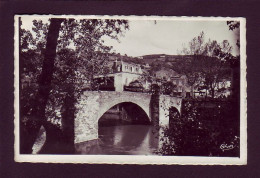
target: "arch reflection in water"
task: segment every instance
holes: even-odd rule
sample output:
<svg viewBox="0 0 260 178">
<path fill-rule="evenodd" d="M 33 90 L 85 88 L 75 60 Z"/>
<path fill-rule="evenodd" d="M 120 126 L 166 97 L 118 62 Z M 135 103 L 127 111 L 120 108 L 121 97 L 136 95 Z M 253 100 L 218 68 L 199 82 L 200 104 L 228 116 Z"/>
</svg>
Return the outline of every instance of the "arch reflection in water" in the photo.
<svg viewBox="0 0 260 178">
<path fill-rule="evenodd" d="M 149 118 L 145 112 L 137 105 L 133 103 L 126 102 L 117 105 L 108 110 L 99 120 L 99 126 L 98 130 L 99 138 L 100 139 L 81 143 L 77 146 L 81 147 L 79 154 L 93 154 L 116 155 L 153 155 L 158 147 L 158 135 L 155 130 L 151 123 Z"/>
</svg>

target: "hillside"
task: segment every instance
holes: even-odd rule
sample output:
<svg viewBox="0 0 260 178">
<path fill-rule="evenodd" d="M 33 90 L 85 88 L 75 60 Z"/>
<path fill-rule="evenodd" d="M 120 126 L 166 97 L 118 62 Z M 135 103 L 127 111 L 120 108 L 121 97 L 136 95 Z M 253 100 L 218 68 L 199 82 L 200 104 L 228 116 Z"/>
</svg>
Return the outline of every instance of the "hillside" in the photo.
<svg viewBox="0 0 260 178">
<path fill-rule="evenodd" d="M 153 54 L 151 55 L 145 55 L 140 57 L 144 62 L 150 64 L 154 62 L 169 62 L 173 63 L 176 62 L 184 57 L 188 57 L 190 56 L 177 55 L 173 55 L 157 54 Z"/>
</svg>

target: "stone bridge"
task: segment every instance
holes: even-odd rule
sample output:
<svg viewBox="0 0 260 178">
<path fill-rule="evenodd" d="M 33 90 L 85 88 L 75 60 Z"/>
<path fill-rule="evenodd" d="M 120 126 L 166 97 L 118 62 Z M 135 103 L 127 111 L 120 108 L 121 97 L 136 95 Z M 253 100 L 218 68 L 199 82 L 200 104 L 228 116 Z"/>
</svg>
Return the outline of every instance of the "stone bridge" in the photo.
<svg viewBox="0 0 260 178">
<path fill-rule="evenodd" d="M 157 96 L 155 99 L 153 95 L 146 93 L 130 92 L 100 91 L 87 91 L 83 93 L 76 106 L 77 108 L 77 113 L 75 121 L 75 138 L 74 142 L 77 143 L 97 139 L 98 137 L 98 121 L 104 113 L 114 106 L 118 104 L 126 102 L 130 102 L 135 104 L 139 106 L 147 115 L 152 124 L 156 120 L 158 120 L 159 125 L 167 126 L 169 123 L 169 108 L 173 107 L 177 109 L 180 113 L 182 99 L 177 97 L 172 97 L 164 95 Z"/>
</svg>

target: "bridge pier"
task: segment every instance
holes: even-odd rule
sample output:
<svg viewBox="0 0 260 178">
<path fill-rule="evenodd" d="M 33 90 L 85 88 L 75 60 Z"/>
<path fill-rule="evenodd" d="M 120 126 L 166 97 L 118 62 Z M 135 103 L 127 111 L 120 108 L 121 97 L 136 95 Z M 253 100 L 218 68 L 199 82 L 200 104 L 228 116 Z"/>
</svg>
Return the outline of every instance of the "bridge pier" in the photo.
<svg viewBox="0 0 260 178">
<path fill-rule="evenodd" d="M 159 104 L 160 98 L 158 94 L 155 94 L 151 95 L 150 107 L 151 117 L 151 121 L 153 126 L 159 126 Z"/>
</svg>

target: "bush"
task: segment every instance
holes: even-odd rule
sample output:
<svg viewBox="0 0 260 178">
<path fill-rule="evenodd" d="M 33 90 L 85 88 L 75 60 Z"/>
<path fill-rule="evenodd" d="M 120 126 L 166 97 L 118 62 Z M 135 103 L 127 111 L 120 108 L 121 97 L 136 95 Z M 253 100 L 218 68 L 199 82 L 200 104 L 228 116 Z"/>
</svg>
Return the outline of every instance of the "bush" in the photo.
<svg viewBox="0 0 260 178">
<path fill-rule="evenodd" d="M 215 99 L 209 100 L 198 100 L 190 99 L 183 101 L 181 117 L 177 117 L 170 111 L 170 126 L 162 128 L 162 135 L 161 139 L 162 143 L 161 147 L 158 151 L 159 154 L 166 155 L 193 156 L 224 156 L 239 157 L 239 110 L 236 103 L 230 100 L 219 100 Z"/>
</svg>

